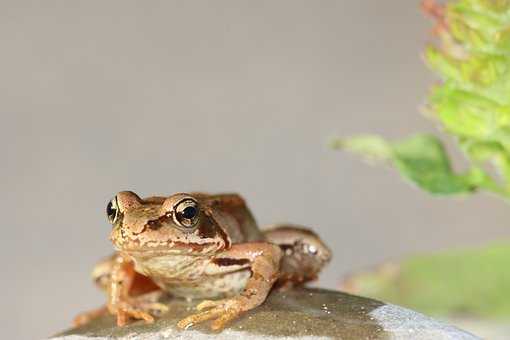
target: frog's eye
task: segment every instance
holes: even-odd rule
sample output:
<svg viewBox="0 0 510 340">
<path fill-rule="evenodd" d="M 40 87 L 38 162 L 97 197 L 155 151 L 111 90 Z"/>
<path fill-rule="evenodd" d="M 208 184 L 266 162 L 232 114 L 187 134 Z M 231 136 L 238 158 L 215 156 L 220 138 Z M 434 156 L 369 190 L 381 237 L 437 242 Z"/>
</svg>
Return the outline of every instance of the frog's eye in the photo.
<svg viewBox="0 0 510 340">
<path fill-rule="evenodd" d="M 193 228 L 197 223 L 199 219 L 199 210 L 198 203 L 194 199 L 190 198 L 185 198 L 175 205 L 174 209 L 173 218 L 175 223 L 180 226 L 186 228 Z"/>
<path fill-rule="evenodd" d="M 115 197 L 107 204 L 106 211 L 107 216 L 110 223 L 113 224 L 117 221 L 119 213 L 119 209 L 117 201 L 117 198 Z"/>
</svg>

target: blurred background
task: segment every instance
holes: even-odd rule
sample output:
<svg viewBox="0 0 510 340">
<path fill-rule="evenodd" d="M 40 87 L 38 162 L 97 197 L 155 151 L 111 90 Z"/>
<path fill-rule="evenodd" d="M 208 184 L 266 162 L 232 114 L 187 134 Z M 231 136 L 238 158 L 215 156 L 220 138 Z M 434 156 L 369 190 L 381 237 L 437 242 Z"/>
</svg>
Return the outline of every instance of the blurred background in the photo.
<svg viewBox="0 0 510 340">
<path fill-rule="evenodd" d="M 42 338 L 70 326 L 76 313 L 102 305 L 106 298 L 91 284 L 89 274 L 96 260 L 112 252 L 104 209 L 109 199 L 119 190 L 133 190 L 142 196 L 196 190 L 213 192 L 234 191 L 243 194 L 261 225 L 286 221 L 312 226 L 334 250 L 334 258 L 321 277 L 318 285 L 335 289 L 344 274 L 410 254 L 468 245 L 477 245 L 508 236 L 508 208 L 502 201 L 481 194 L 468 199 L 435 199 L 405 184 L 395 172 L 368 167 L 353 156 L 328 149 L 330 138 L 372 131 L 394 139 L 418 131 L 435 131 L 432 123 L 417 113 L 435 77 L 424 67 L 420 55 L 430 36 L 431 23 L 419 12 L 419 1 L 270 1 L 0 1 L 0 116 L 2 213 L 0 255 L 3 259 L 1 287 L 4 307 L 1 312 L 4 339 Z"/>
</svg>

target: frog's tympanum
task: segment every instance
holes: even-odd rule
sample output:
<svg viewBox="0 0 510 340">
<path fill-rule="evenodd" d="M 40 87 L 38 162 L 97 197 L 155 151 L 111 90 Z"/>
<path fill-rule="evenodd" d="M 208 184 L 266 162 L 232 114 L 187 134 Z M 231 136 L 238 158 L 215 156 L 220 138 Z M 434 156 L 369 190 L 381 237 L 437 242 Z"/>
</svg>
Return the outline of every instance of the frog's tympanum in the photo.
<svg viewBox="0 0 510 340">
<path fill-rule="evenodd" d="M 274 284 L 283 289 L 314 279 L 323 266 L 331 259 L 330 251 L 314 233 L 306 229 L 291 225 L 277 225 L 261 232 L 243 199 L 235 194 L 178 193 L 168 197 L 151 197 L 142 199 L 132 192 L 119 192 L 106 208 L 107 216 L 112 225 L 111 238 L 117 252 L 97 265 L 93 272 L 94 281 L 107 293 L 107 304 L 102 308 L 82 314 L 74 320 L 78 326 L 106 312 L 116 315 L 118 325 L 123 326 L 131 319 L 142 319 L 148 322 L 154 321 L 154 316 L 167 311 L 167 306 L 157 302 L 158 295 L 163 294 L 189 299 L 205 299 L 196 306 L 198 312 L 185 318 L 177 324 L 181 329 L 212 319 L 211 329 L 221 330 L 227 323 L 263 303 Z"/>
</svg>

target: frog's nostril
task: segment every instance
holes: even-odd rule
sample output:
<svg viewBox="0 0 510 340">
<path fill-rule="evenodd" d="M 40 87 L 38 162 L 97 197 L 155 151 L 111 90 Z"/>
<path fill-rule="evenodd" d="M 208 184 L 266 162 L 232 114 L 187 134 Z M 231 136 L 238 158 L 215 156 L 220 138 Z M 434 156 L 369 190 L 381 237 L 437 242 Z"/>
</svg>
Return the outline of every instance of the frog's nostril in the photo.
<svg viewBox="0 0 510 340">
<path fill-rule="evenodd" d="M 151 220 L 147 222 L 148 227 L 153 230 L 156 230 L 160 228 L 161 226 L 161 224 L 159 220 Z"/>
</svg>

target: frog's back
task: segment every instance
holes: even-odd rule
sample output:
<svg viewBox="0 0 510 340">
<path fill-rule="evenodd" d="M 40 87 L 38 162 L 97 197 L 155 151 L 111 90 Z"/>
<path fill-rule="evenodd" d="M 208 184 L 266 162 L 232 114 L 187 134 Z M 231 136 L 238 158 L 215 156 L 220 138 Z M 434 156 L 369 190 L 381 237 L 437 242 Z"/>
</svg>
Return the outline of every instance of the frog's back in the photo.
<svg viewBox="0 0 510 340">
<path fill-rule="evenodd" d="M 230 236 L 232 244 L 247 242 L 261 241 L 264 240 L 264 236 L 260 230 L 251 212 L 247 206 L 244 199 L 239 194 L 231 193 L 212 194 L 196 193 L 191 194 L 204 203 L 214 211 L 219 212 L 217 218 L 225 220 L 225 223 L 219 223 L 225 230 L 226 234 Z"/>
</svg>

